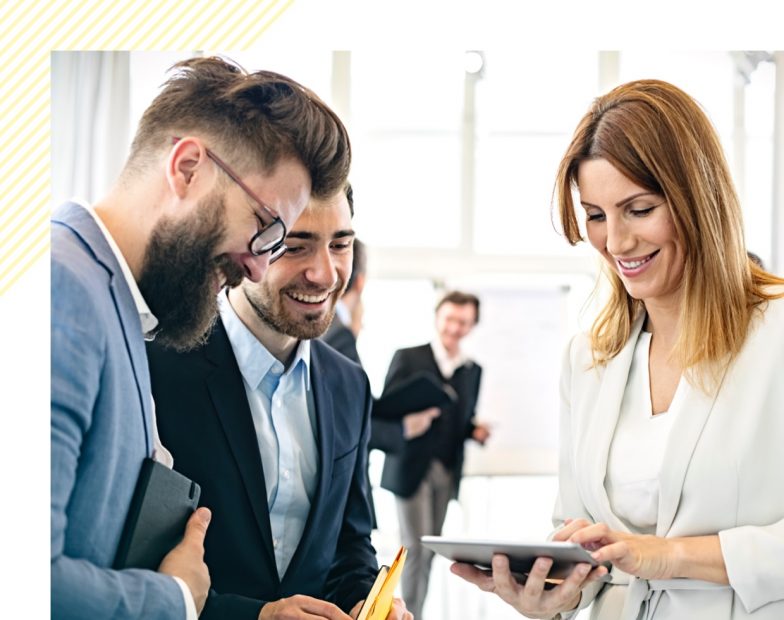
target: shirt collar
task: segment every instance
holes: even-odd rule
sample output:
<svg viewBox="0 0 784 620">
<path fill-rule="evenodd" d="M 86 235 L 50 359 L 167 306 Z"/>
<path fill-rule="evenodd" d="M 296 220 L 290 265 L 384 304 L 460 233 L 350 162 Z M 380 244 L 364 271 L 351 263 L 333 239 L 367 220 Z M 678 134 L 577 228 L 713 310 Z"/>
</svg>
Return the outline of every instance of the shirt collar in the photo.
<svg viewBox="0 0 784 620">
<path fill-rule="evenodd" d="M 146 339 L 153 339 L 147 335 L 154 331 L 158 324 L 158 320 L 153 314 L 143 297 L 136 281 L 121 251 L 107 228 L 95 211 L 91 205 L 80 203 L 88 212 L 92 216 L 106 240 L 121 269 L 121 271 L 130 290 L 141 323 L 142 331 Z"/>
<path fill-rule="evenodd" d="M 232 347 L 240 371 L 247 384 L 254 389 L 258 388 L 263 378 L 271 371 L 278 376 L 287 376 L 296 372 L 301 362 L 304 373 L 306 390 L 310 390 L 310 340 L 300 340 L 293 358 L 288 368 L 284 370 L 283 364 L 272 355 L 268 350 L 244 324 L 228 300 L 227 291 L 222 291 L 218 296 L 218 305 L 220 316 Z"/>
<path fill-rule="evenodd" d="M 435 360 L 442 374 L 446 378 L 450 378 L 456 369 L 467 363 L 469 359 L 464 353 L 461 348 L 458 348 L 458 354 L 454 357 L 450 356 L 438 337 L 435 337 L 431 343 L 431 346 Z"/>
</svg>

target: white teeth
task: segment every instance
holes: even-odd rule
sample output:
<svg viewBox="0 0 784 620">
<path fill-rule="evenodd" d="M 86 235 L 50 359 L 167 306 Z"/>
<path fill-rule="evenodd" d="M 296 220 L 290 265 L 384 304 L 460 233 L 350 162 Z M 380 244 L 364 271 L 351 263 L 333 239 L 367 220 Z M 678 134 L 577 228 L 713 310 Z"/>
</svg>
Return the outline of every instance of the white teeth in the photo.
<svg viewBox="0 0 784 620">
<path fill-rule="evenodd" d="M 317 296 L 307 295 L 295 293 L 288 293 L 294 299 L 306 303 L 321 303 L 327 299 L 329 295 Z"/>
<path fill-rule="evenodd" d="M 652 256 L 650 256 L 644 259 L 635 261 L 623 261 L 618 258 L 618 262 L 624 269 L 634 269 L 638 267 L 651 260 Z"/>
</svg>

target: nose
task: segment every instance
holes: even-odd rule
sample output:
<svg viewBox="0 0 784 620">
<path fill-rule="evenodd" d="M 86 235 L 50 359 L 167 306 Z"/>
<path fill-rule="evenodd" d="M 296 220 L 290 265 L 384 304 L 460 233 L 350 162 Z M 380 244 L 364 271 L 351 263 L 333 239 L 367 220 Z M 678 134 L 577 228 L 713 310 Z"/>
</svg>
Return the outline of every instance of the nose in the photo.
<svg viewBox="0 0 784 620">
<path fill-rule="evenodd" d="M 337 272 L 331 255 L 328 248 L 324 248 L 312 254 L 305 271 L 305 277 L 308 281 L 318 285 L 325 289 L 330 289 L 334 287 L 337 281 Z"/>
<path fill-rule="evenodd" d="M 261 255 L 257 256 L 247 252 L 239 256 L 240 261 L 245 273 L 245 277 L 255 283 L 260 281 L 263 277 L 269 265 L 269 253 L 265 253 Z"/>
<path fill-rule="evenodd" d="M 636 243 L 634 236 L 626 223 L 622 217 L 608 217 L 606 221 L 606 245 L 607 251 L 614 256 L 622 256 L 627 255 L 634 247 Z"/>
</svg>

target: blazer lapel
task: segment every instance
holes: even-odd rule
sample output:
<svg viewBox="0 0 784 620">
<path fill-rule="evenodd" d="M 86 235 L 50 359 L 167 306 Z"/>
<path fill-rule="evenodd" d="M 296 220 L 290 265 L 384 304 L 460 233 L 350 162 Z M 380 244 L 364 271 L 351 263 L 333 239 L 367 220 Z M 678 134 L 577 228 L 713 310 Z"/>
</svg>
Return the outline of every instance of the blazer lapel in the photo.
<svg viewBox="0 0 784 620">
<path fill-rule="evenodd" d="M 223 428 L 238 468 L 264 542 L 264 547 L 272 566 L 276 565 L 273 546 L 266 487 L 262 463 L 255 431 L 242 377 L 222 323 L 219 319 L 208 342 L 204 349 L 204 354 L 215 367 L 207 378 L 207 384 L 215 411 Z"/>
<path fill-rule="evenodd" d="M 594 401 L 585 405 L 593 411 L 582 418 L 590 423 L 584 428 L 578 448 L 577 463 L 582 467 L 587 465 L 590 471 L 589 475 L 580 477 L 583 495 L 591 500 L 590 512 L 601 517 L 611 528 L 623 531 L 629 530 L 613 513 L 604 484 L 610 448 L 620 413 L 620 409 L 637 340 L 645 317 L 644 312 L 633 324 L 628 341 L 619 354 L 609 361 L 604 369 L 597 371 L 602 373 L 600 385 Z M 595 368 L 587 373 L 597 372 Z"/>
<path fill-rule="evenodd" d="M 91 251 L 96 261 L 102 265 L 110 275 L 110 291 L 119 319 L 132 367 L 143 414 L 143 425 L 148 455 L 152 455 L 153 449 L 152 416 L 152 396 L 146 352 L 142 332 L 141 324 L 134 300 L 121 268 L 106 238 L 93 217 L 84 206 L 76 203 L 67 203 L 55 213 L 54 220 L 65 225 L 73 231 Z"/>
<path fill-rule="evenodd" d="M 706 394 L 703 390 L 688 383 L 684 375 L 677 390 L 685 390 L 679 406 L 677 403 L 675 413 L 678 417 L 675 421 L 669 436 L 659 477 L 660 491 L 656 534 L 663 537 L 668 533 L 677 511 L 687 470 L 698 441 L 716 400 L 727 371 L 725 367 L 712 394 Z"/>
<path fill-rule="evenodd" d="M 319 453 L 318 483 L 301 540 L 286 573 L 296 574 L 298 565 L 306 559 L 310 548 L 321 534 L 314 525 L 321 521 L 321 513 L 334 507 L 325 505 L 325 497 L 329 491 L 334 455 L 334 417 L 333 400 L 329 392 L 330 374 L 327 366 L 321 364 L 317 347 L 311 347 L 310 378 L 314 399 L 317 429 L 317 442 Z"/>
</svg>

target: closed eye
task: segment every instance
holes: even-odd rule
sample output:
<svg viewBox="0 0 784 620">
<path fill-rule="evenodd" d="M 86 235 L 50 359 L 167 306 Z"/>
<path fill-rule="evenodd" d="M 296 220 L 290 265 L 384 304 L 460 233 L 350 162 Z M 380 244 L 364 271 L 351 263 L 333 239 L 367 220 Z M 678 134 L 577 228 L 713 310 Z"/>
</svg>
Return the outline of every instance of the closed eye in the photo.
<svg viewBox="0 0 784 620">
<path fill-rule="evenodd" d="M 655 209 L 665 204 L 665 200 L 654 204 L 647 200 L 636 200 L 627 204 L 625 207 L 626 212 L 635 217 L 645 217 L 651 213 Z"/>
<path fill-rule="evenodd" d="M 294 256 L 301 255 L 305 250 L 305 246 L 293 246 L 287 244 L 287 249 L 286 256 Z"/>
</svg>

